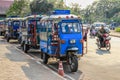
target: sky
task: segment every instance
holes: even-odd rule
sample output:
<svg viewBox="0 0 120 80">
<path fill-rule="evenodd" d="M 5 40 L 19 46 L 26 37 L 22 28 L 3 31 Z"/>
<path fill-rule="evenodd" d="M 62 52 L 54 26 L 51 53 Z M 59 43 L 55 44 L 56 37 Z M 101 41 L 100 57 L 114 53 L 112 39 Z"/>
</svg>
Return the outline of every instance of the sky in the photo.
<svg viewBox="0 0 120 80">
<path fill-rule="evenodd" d="M 64 0 L 67 6 L 70 6 L 71 3 L 77 3 L 82 6 L 81 7 L 81 8 L 85 8 L 89 5 L 93 3 L 93 2 L 97 0 Z M 14 0 L 10 0 L 12 1 Z M 32 1 L 33 0 L 31 0 L 31 1 Z"/>
</svg>

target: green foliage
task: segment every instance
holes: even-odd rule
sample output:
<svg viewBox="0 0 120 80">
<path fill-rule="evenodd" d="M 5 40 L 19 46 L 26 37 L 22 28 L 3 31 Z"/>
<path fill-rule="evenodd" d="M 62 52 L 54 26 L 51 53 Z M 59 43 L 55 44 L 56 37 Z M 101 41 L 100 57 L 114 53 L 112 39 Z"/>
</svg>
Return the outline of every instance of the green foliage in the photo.
<svg viewBox="0 0 120 80">
<path fill-rule="evenodd" d="M 30 12 L 28 2 L 30 0 L 25 1 L 27 0 L 14 0 L 13 6 L 12 4 L 7 12 L 7 16 L 23 16 L 28 13 Z"/>
<path fill-rule="evenodd" d="M 120 0 L 98 0 L 100 1 L 95 1 L 93 4 L 88 6 L 84 11 L 85 15 L 84 13 L 84 18 L 88 21 L 86 22 L 91 22 L 91 23 L 95 21 L 102 21 L 108 23 L 112 21 L 112 20 L 115 21 L 119 22 L 120 24 L 120 16 L 118 19 L 118 15 L 115 14 L 118 14 L 120 11 Z"/>
<path fill-rule="evenodd" d="M 30 7 L 32 14 L 45 14 L 49 12 L 53 9 L 53 6 L 50 2 L 49 4 L 47 0 L 34 0 L 30 5 Z"/>
<path fill-rule="evenodd" d="M 120 32 L 120 27 L 118 27 L 116 28 L 115 29 L 116 32 Z"/>
<path fill-rule="evenodd" d="M 58 1 L 54 0 L 46 0 L 53 5 L 54 5 L 54 6 L 53 10 L 60 9 L 67 9 L 70 8 L 66 6 L 64 2 L 64 0 L 56 0 Z"/>
<path fill-rule="evenodd" d="M 80 17 L 80 13 L 81 7 L 78 3 L 72 3 L 71 5 L 72 7 L 70 9 L 72 14 L 79 15 Z"/>
</svg>

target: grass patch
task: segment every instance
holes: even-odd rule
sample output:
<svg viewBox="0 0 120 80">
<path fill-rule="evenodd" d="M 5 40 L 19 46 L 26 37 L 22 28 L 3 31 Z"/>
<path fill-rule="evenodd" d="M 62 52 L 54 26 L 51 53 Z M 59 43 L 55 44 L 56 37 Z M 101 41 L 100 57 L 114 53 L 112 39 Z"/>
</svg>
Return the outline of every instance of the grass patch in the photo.
<svg viewBox="0 0 120 80">
<path fill-rule="evenodd" d="M 115 29 L 116 32 L 120 32 L 120 27 L 118 27 L 116 28 Z"/>
</svg>

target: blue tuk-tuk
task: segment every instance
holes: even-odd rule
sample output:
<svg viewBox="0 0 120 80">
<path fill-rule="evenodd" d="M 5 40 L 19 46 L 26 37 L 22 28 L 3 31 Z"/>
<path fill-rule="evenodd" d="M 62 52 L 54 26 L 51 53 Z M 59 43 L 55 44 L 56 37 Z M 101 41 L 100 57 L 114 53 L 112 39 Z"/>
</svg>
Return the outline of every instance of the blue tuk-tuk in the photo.
<svg viewBox="0 0 120 80">
<path fill-rule="evenodd" d="M 41 19 L 40 34 L 39 33 L 40 37 L 40 46 L 41 54 L 43 61 L 43 63 L 47 64 L 48 63 L 48 59 L 51 58 L 55 58 L 59 59 L 63 61 L 66 61 L 70 67 L 71 71 L 72 72 L 76 72 L 78 69 L 78 58 L 80 58 L 83 54 L 83 43 L 82 26 L 82 22 L 79 18 L 78 16 L 71 14 L 70 15 L 70 10 L 55 10 L 52 15 L 45 17 L 44 17 Z"/>
<path fill-rule="evenodd" d="M 19 37 L 19 32 L 21 31 L 19 31 L 21 24 L 21 22 L 22 18 L 14 17 L 9 17 L 11 18 L 6 18 L 7 28 L 6 32 L 7 30 L 6 35 L 7 42 L 9 42 L 10 39 L 18 39 Z"/>
<path fill-rule="evenodd" d="M 0 35 L 4 36 L 5 32 L 5 21 L 4 20 L 0 20 Z"/>
<path fill-rule="evenodd" d="M 35 49 L 39 49 L 39 43 L 40 39 L 38 34 L 39 34 L 40 27 L 39 29 L 40 25 L 40 21 L 42 17 L 42 15 L 29 15 L 31 16 L 27 16 L 25 19 L 25 26 L 23 26 L 21 32 L 22 32 L 22 36 L 21 40 L 22 38 L 21 46 L 24 52 L 27 53 L 29 49 L 32 49 L 30 48 Z"/>
</svg>

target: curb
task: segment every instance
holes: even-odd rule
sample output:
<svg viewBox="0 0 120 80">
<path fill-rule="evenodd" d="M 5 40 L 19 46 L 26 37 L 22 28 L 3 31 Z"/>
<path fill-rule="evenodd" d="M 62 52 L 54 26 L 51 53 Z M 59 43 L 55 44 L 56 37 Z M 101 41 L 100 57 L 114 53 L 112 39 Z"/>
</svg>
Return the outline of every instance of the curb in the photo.
<svg viewBox="0 0 120 80">
<path fill-rule="evenodd" d="M 120 36 L 112 34 L 109 35 L 111 36 L 120 38 Z"/>
</svg>

